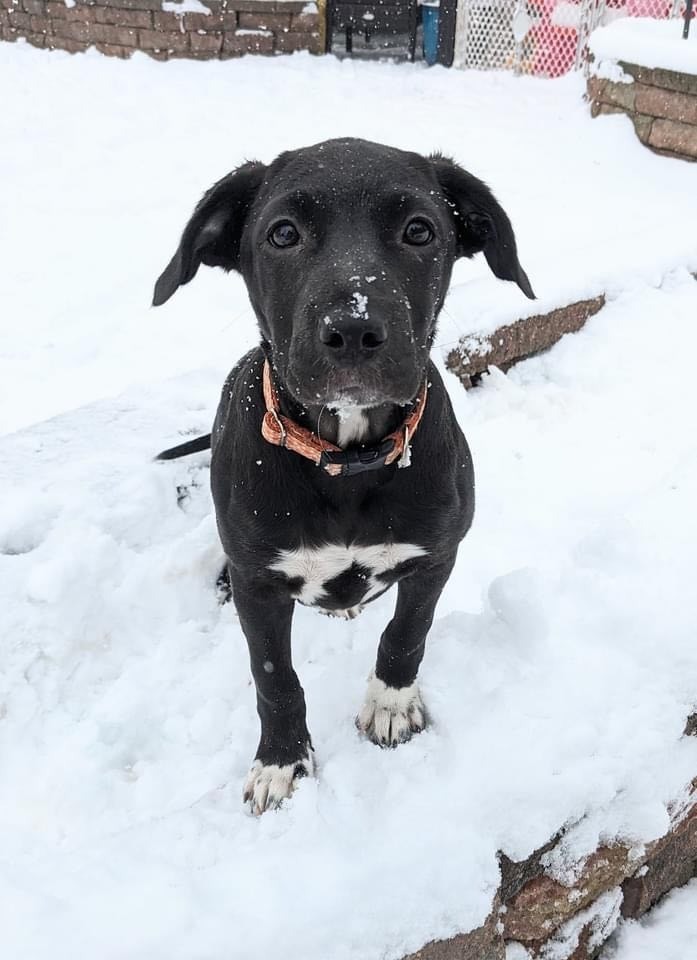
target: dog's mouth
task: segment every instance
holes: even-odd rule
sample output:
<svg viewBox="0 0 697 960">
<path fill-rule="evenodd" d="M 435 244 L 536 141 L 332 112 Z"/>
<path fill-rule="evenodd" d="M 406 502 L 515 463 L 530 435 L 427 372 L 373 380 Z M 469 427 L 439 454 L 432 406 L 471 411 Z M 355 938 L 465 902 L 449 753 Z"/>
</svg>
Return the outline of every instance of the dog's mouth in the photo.
<svg viewBox="0 0 697 960">
<path fill-rule="evenodd" d="M 335 370 L 327 377 L 326 395 L 321 401 L 329 407 L 361 406 L 373 406 L 385 402 L 384 392 L 380 390 L 374 382 L 375 377 L 367 378 L 361 375 L 358 370 Z"/>
<path fill-rule="evenodd" d="M 410 372 L 410 376 L 394 381 L 383 378 L 376 372 L 371 375 L 366 371 L 342 369 L 320 376 L 302 379 L 291 374 L 286 381 L 286 385 L 292 395 L 305 406 L 325 406 L 333 409 L 355 407 L 375 407 L 387 404 L 402 405 L 411 402 L 418 391 L 423 375 L 419 378 L 416 371 Z"/>
<path fill-rule="evenodd" d="M 344 407 L 357 406 L 369 407 L 379 405 L 392 400 L 392 389 L 376 369 L 370 369 L 366 366 L 351 368 L 343 368 L 327 366 L 322 369 L 313 363 L 308 370 L 296 364 L 289 364 L 281 374 L 284 378 L 286 387 L 296 400 L 306 406 Z"/>
</svg>

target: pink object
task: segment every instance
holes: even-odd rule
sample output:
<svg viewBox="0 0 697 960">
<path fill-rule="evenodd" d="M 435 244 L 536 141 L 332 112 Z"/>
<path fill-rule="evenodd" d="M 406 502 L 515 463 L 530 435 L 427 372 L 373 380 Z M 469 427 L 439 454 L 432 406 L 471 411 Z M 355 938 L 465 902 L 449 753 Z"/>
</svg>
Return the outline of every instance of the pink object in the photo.
<svg viewBox="0 0 697 960">
<path fill-rule="evenodd" d="M 534 75 L 550 77 L 561 76 L 573 68 L 576 58 L 578 42 L 578 31 L 574 15 L 577 8 L 580 16 L 580 4 L 575 0 L 528 0 L 528 5 L 535 21 L 528 31 L 527 38 L 531 48 L 528 61 L 528 71 Z M 646 17 L 657 19 L 668 19 L 672 9 L 672 0 L 608 0 L 607 6 L 617 12 L 617 16 Z"/>
<path fill-rule="evenodd" d="M 534 46 L 534 53 L 532 63 L 532 72 L 536 75 L 555 77 L 563 75 L 573 67 L 575 59 L 578 35 L 575 27 L 562 27 L 544 21 L 530 29 L 529 34 Z"/>
</svg>

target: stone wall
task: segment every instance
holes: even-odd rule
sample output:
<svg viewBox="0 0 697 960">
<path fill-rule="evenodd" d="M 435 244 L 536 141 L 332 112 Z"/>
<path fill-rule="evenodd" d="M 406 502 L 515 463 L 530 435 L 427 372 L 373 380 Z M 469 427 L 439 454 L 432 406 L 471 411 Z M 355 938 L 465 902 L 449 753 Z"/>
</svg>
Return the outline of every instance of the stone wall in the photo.
<svg viewBox="0 0 697 960">
<path fill-rule="evenodd" d="M 591 75 L 588 81 L 588 95 L 593 116 L 618 112 L 627 114 L 631 119 L 639 139 L 653 150 L 671 156 L 697 161 L 697 76 L 660 69 L 649 69 L 635 64 L 620 62 L 619 66 L 626 75 L 632 78 L 631 82 L 617 82 Z"/>
<path fill-rule="evenodd" d="M 518 960 L 594 960 L 622 918 L 635 919 L 642 916 L 669 891 L 684 884 L 697 874 L 697 777 L 669 810 L 672 826 L 664 836 L 645 845 L 632 846 L 619 842 L 600 847 L 578 868 L 574 879 L 565 883 L 555 876 L 554 864 L 563 841 L 563 829 L 544 846 L 525 860 L 516 862 L 501 854 L 499 858 L 501 880 L 488 920 L 477 930 L 447 940 L 431 942 L 405 960 L 505 960 L 508 946 Z M 697 732 L 697 714 L 687 720 L 684 736 L 694 736 Z"/>
<path fill-rule="evenodd" d="M 306 50 L 319 53 L 319 20 L 315 4 L 300 0 L 206 0 L 205 7 L 210 13 L 163 10 L 163 0 L 80 0 L 70 7 L 62 0 L 0 0 L 0 40 L 16 40 L 21 38 L 38 47 L 80 52 L 92 46 L 104 54 L 127 58 L 137 49 L 160 60 L 176 57 L 203 59 L 225 59 L 249 53 L 272 54 Z"/>
</svg>

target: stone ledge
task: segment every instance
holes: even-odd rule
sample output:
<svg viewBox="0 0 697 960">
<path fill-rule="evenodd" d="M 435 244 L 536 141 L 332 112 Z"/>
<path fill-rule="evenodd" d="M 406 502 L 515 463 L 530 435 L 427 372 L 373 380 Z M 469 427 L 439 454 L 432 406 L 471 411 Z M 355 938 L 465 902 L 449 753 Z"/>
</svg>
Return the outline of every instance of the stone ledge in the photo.
<svg viewBox="0 0 697 960">
<path fill-rule="evenodd" d="M 646 85 L 688 94 L 697 95 L 697 75 L 687 74 L 659 68 L 649 68 L 623 61 L 619 61 L 619 67 L 636 81 Z"/>
<path fill-rule="evenodd" d="M 504 960 L 507 944 L 518 944 L 532 960 L 593 960 L 614 930 L 620 918 L 636 919 L 644 914 L 669 891 L 684 884 L 697 874 L 697 780 L 697 776 L 687 788 L 686 800 L 669 810 L 672 826 L 664 836 L 639 848 L 620 842 L 601 847 L 578 866 L 577 879 L 568 886 L 549 874 L 547 864 L 561 842 L 563 830 L 525 860 L 517 863 L 500 853 L 500 884 L 488 920 L 477 930 L 448 939 L 429 943 L 403 960 Z M 697 713 L 687 720 L 685 735 L 697 734 Z"/>
<path fill-rule="evenodd" d="M 591 103 L 591 113 L 593 117 L 604 114 L 624 112 L 631 118 L 639 140 L 657 153 L 688 160 L 697 160 L 697 76 L 658 69 L 650 69 L 634 64 L 620 62 L 619 66 L 630 79 L 627 83 L 591 76 L 587 85 L 587 96 Z"/>
<path fill-rule="evenodd" d="M 544 314 L 535 315 L 501 327 L 490 335 L 464 337 L 446 358 L 446 366 L 468 387 L 472 385 L 472 381 L 487 370 L 489 366 L 496 366 L 505 371 L 516 362 L 547 350 L 566 334 L 579 331 L 589 318 L 598 312 L 605 304 L 604 294 L 591 299 L 582 300 Z"/>
<path fill-rule="evenodd" d="M 697 95 L 682 93 L 637 83 L 630 85 L 636 88 L 636 94 L 634 108 L 637 112 L 655 117 L 678 121 L 690 124 L 697 124 Z"/>
<path fill-rule="evenodd" d="M 658 118 L 652 123 L 649 136 L 647 141 L 650 146 L 660 151 L 665 151 L 686 159 L 697 160 L 697 126 L 672 120 Z"/>
</svg>

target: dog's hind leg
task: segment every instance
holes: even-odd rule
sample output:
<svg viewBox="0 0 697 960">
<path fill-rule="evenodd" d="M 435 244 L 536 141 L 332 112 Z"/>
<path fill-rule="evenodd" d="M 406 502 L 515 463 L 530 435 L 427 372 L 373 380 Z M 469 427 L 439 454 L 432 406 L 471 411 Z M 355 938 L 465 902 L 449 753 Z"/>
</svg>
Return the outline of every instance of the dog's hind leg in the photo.
<svg viewBox="0 0 697 960">
<path fill-rule="evenodd" d="M 394 616 L 384 631 L 379 645 L 375 670 L 369 679 L 364 704 L 356 720 L 357 728 L 373 742 L 382 747 L 394 747 L 426 728 L 427 714 L 415 679 L 424 654 L 426 637 L 432 623 L 435 608 L 443 588 L 450 575 L 455 557 L 453 557 L 430 568 L 426 567 L 399 582 L 397 603 Z"/>
<path fill-rule="evenodd" d="M 276 593 L 268 584 L 250 583 L 237 575 L 234 566 L 231 570 L 233 598 L 248 644 L 252 672 L 257 692 L 257 708 L 261 723 L 261 737 L 254 761 L 244 786 L 243 799 L 256 815 L 277 806 L 293 792 L 298 780 L 314 772 L 311 738 L 307 729 L 304 695 L 291 661 L 291 625 L 294 601 L 287 596 Z"/>
</svg>

